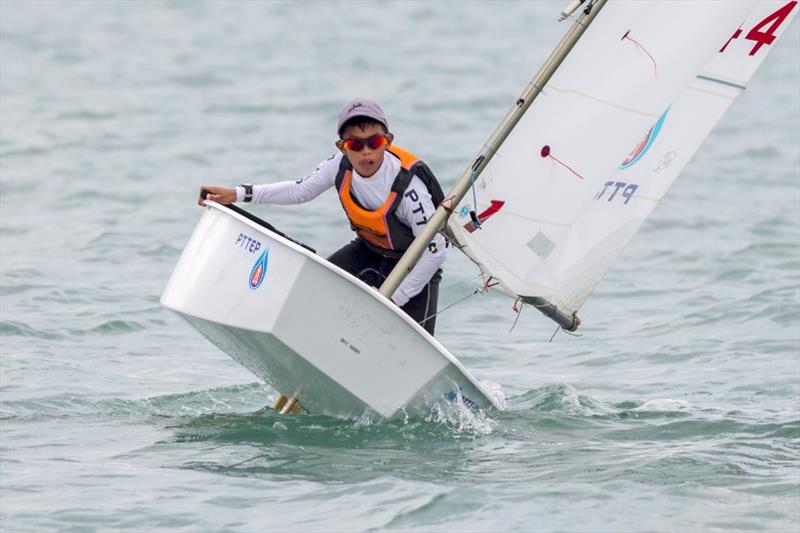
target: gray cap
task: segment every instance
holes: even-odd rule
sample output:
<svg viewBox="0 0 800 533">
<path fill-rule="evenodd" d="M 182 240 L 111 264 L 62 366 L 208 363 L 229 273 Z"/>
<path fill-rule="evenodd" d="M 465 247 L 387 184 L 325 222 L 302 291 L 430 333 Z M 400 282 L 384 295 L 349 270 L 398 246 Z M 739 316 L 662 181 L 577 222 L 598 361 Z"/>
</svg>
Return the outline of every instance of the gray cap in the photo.
<svg viewBox="0 0 800 533">
<path fill-rule="evenodd" d="M 337 125 L 337 133 L 341 134 L 342 126 L 350 119 L 356 117 L 368 117 L 382 123 L 388 132 L 388 123 L 384 112 L 380 106 L 375 102 L 371 100 L 363 98 L 356 98 L 347 102 L 341 109 L 339 113 Z"/>
</svg>

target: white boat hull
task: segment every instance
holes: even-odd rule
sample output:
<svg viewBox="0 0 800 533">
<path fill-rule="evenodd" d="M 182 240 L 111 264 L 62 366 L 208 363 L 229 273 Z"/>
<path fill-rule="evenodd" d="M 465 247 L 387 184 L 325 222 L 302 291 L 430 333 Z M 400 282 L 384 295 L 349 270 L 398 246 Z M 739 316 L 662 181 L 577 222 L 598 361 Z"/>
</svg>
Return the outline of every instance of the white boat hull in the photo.
<svg viewBox="0 0 800 533">
<path fill-rule="evenodd" d="M 303 408 L 309 412 L 348 417 L 361 417 L 365 412 L 385 418 L 429 413 L 433 403 L 462 396 L 467 405 L 483 408 L 501 408 L 501 403 L 427 332 L 373 288 L 302 247 L 238 213 L 210 201 L 178 263 L 161 298 L 161 303 L 185 318 L 210 341 L 279 392 L 288 396 L 297 395 Z"/>
</svg>

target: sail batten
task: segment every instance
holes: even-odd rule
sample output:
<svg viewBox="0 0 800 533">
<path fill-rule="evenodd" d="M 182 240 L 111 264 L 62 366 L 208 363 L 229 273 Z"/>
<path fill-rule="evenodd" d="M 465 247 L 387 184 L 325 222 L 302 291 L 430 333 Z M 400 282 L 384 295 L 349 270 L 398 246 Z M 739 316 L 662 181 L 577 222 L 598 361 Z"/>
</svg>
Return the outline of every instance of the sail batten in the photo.
<svg viewBox="0 0 800 533">
<path fill-rule="evenodd" d="M 558 92 L 561 94 L 571 94 L 577 96 L 627 112 L 639 115 L 653 119 L 657 119 L 660 115 L 654 112 L 633 108 L 623 104 L 597 97 L 589 93 L 577 91 L 578 90 L 557 87 L 551 84 L 552 85 L 548 85 L 548 90 L 553 90 Z"/>
<path fill-rule="evenodd" d="M 746 86 L 742 84 L 710 76 L 704 75 L 698 75 L 697 78 L 698 79 L 704 80 L 738 89 L 745 90 Z"/>
</svg>

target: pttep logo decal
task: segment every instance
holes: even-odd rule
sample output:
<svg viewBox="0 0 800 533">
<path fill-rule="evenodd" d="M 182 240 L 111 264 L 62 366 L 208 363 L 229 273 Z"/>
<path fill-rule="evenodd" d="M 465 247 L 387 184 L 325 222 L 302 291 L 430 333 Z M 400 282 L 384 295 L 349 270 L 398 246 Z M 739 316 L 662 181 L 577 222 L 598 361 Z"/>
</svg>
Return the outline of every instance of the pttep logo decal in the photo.
<svg viewBox="0 0 800 533">
<path fill-rule="evenodd" d="M 248 284 L 250 288 L 254 290 L 260 287 L 266 276 L 269 256 L 269 250 L 268 248 L 263 251 L 255 262 L 250 272 Z"/>
<path fill-rule="evenodd" d="M 659 134 L 670 108 L 668 107 L 638 145 L 634 149 L 618 168 L 624 170 L 638 162 L 648 151 Z"/>
</svg>

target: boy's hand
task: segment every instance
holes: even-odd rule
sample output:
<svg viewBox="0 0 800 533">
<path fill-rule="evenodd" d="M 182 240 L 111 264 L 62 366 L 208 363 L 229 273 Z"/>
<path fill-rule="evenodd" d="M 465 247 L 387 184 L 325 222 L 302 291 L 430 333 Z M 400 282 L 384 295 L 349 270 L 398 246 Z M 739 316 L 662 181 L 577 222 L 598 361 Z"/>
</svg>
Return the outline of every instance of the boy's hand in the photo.
<svg viewBox="0 0 800 533">
<path fill-rule="evenodd" d="M 214 201 L 223 205 L 227 205 L 235 202 L 237 197 L 235 189 L 215 186 L 202 186 L 200 190 L 200 195 L 198 199 L 198 205 L 204 205 L 202 200 L 206 199 Z"/>
</svg>

